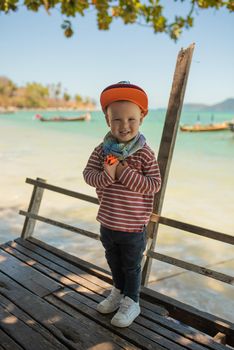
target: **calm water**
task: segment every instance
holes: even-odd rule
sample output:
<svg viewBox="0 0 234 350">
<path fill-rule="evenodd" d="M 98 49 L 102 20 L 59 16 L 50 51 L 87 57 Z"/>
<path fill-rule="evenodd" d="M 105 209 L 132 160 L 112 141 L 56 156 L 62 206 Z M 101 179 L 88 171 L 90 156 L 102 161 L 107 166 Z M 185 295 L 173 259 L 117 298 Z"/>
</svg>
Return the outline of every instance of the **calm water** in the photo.
<svg viewBox="0 0 234 350">
<path fill-rule="evenodd" d="M 0 115 L 0 238 L 0 242 L 6 242 L 20 235 L 24 219 L 17 214 L 20 209 L 27 209 L 32 189 L 31 185 L 25 184 L 26 177 L 46 179 L 49 183 L 87 194 L 95 195 L 94 189 L 85 184 L 82 175 L 82 171 L 92 150 L 102 139 L 108 129 L 100 112 L 93 112 L 91 122 L 61 123 L 43 123 L 34 119 L 35 112 L 21 112 L 14 114 Z M 229 131 L 209 133 L 178 133 L 163 209 L 162 215 L 233 235 L 234 229 L 233 219 L 234 207 L 234 134 Z M 159 262 L 154 262 L 152 270 L 150 287 L 163 293 L 234 322 L 233 310 L 234 308 L 233 287 L 217 281 Z M 234 269 L 233 248 L 229 245 L 161 225 L 157 241 L 157 251 L 161 253 L 214 269 L 218 271 L 232 275 Z M 99 226 L 95 219 L 97 210 L 97 206 L 45 190 L 40 211 L 42 215 L 99 233 Z M 93 240 L 62 230 L 38 223 L 35 230 L 35 236 L 62 249 L 107 268 L 101 245 Z M 145 135 L 150 146 L 157 152 L 159 145 L 166 111 L 151 111 L 144 121 L 141 130 Z M 181 123 L 195 123 L 198 113 L 182 113 Z M 215 122 L 233 119 L 233 115 L 226 114 L 214 114 Z M 200 113 L 201 123 L 210 123 L 210 113 Z M 80 113 L 68 112 L 59 112 L 59 115 L 77 115 Z M 52 116 L 57 113 L 47 112 L 44 116 Z"/>
</svg>

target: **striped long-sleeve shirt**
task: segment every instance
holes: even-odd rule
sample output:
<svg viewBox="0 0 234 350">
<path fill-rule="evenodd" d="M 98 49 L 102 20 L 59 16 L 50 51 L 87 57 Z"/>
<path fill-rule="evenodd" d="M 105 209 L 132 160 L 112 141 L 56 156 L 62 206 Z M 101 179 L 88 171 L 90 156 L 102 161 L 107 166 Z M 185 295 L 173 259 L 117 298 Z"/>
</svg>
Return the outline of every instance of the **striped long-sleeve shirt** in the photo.
<svg viewBox="0 0 234 350">
<path fill-rule="evenodd" d="M 128 232 L 139 232 L 143 230 L 143 226 L 148 223 L 153 206 L 154 193 L 159 191 L 161 184 L 161 178 L 158 164 L 155 158 L 154 153 L 146 143 L 142 148 L 126 159 L 128 165 L 121 174 L 118 180 L 114 180 L 103 167 L 104 159 L 102 144 L 95 148 L 90 157 L 83 173 L 85 181 L 90 185 L 96 188 L 97 193 L 100 205 L 97 217 L 97 220 L 104 226 L 112 230 Z"/>
</svg>

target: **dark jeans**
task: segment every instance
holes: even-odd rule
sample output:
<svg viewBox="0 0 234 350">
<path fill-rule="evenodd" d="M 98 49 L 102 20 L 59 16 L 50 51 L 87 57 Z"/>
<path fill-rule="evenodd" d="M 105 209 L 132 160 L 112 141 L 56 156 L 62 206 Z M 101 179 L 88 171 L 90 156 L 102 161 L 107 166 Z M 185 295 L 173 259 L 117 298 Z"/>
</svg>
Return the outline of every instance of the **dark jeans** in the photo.
<svg viewBox="0 0 234 350">
<path fill-rule="evenodd" d="M 101 225 L 100 232 L 100 239 L 105 249 L 105 254 L 107 261 L 112 273 L 113 283 L 116 288 L 120 289 L 123 294 L 138 302 L 139 298 L 141 282 L 141 262 L 146 245 L 146 229 L 142 232 L 124 232 L 111 230 Z"/>
</svg>

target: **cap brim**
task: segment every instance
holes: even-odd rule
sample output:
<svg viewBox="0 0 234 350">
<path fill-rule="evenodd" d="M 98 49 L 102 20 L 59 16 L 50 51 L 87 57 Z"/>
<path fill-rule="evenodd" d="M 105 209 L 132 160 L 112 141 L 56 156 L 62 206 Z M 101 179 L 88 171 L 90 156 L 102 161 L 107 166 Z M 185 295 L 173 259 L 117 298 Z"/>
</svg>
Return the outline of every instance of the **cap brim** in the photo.
<svg viewBox="0 0 234 350">
<path fill-rule="evenodd" d="M 134 103 L 139 106 L 143 113 L 146 115 L 148 111 L 148 99 L 146 93 L 142 90 L 129 87 L 120 87 L 122 88 L 114 87 L 116 88 L 112 88 L 104 90 L 101 95 L 100 100 L 103 111 L 106 112 L 106 110 L 107 106 L 114 102 L 121 101 L 128 101 Z"/>
</svg>

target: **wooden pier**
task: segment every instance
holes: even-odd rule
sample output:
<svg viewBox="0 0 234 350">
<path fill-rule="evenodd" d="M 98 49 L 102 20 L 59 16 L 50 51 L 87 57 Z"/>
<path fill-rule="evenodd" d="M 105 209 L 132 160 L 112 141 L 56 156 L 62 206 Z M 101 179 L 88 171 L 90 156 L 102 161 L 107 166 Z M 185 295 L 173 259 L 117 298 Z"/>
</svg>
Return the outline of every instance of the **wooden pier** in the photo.
<svg viewBox="0 0 234 350">
<path fill-rule="evenodd" d="M 138 349 L 157 350 L 218 350 L 234 348 L 234 324 L 218 317 L 207 313 L 152 290 L 147 287 L 153 258 L 228 284 L 233 285 L 234 278 L 232 276 L 165 255 L 155 252 L 158 227 L 162 224 L 228 244 L 234 244 L 234 236 L 160 216 L 174 147 L 193 48 L 194 44 L 186 50 L 181 50 L 178 56 L 158 158 L 162 179 L 162 189 L 155 197 L 153 212 L 147 230 L 148 242 L 143 263 L 143 283 L 140 300 L 141 312 L 130 327 L 122 329 L 111 325 L 110 320 L 113 315 L 102 315 L 96 311 L 96 306 L 109 292 L 112 282 L 109 272 L 38 240 L 33 236 L 36 220 L 98 240 L 100 238 L 98 234 L 39 215 L 40 204 L 42 200 L 44 189 L 93 203 L 98 204 L 97 198 L 49 184 L 43 179 L 26 179 L 26 183 L 33 185 L 32 195 L 27 211 L 20 210 L 20 214 L 26 216 L 21 237 L 13 241 L 0 245 L 0 350 L 63 350 L 68 349 L 97 350 L 112 350 L 119 349 L 134 350 Z"/>
<path fill-rule="evenodd" d="M 0 246 L 0 349 L 23 350 L 48 350 L 83 349 L 102 350 L 123 349 L 180 350 L 184 349 L 197 350 L 213 349 L 220 350 L 230 348 L 220 343 L 224 339 L 230 344 L 234 345 L 234 325 L 220 318 L 198 310 L 147 288 L 142 286 L 140 303 L 142 309 L 141 313 L 130 327 L 123 329 L 112 326 L 109 321 L 114 314 L 102 315 L 96 311 L 96 306 L 107 294 L 111 286 L 111 279 L 109 273 L 98 267 L 62 251 L 34 238 L 24 239 L 20 238 Z"/>
</svg>

